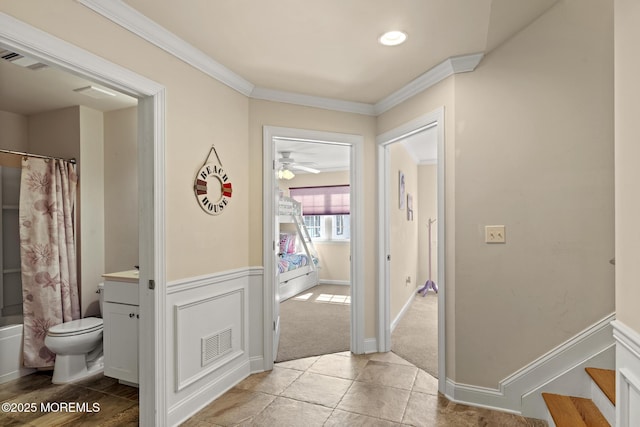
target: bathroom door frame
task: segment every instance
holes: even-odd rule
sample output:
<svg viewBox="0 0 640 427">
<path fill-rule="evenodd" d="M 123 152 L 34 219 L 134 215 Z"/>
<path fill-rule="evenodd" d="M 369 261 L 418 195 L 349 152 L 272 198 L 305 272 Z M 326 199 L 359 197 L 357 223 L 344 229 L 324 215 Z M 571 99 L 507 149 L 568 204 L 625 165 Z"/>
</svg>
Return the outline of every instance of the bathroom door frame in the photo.
<svg viewBox="0 0 640 427">
<path fill-rule="evenodd" d="M 165 87 L 128 69 L 124 68 L 8 15 L 0 12 L 0 45 L 50 65 L 134 97 L 138 99 L 139 254 L 140 272 L 139 301 L 140 307 L 139 342 L 139 425 L 166 425 L 167 417 L 166 390 L 166 316 L 165 220 Z"/>
</svg>

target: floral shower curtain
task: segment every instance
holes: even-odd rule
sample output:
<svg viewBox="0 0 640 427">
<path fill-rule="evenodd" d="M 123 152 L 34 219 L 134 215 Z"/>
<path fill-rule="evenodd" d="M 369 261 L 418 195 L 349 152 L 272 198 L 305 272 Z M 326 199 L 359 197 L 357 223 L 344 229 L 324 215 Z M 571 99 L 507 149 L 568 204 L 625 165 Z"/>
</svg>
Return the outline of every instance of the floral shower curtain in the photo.
<svg viewBox="0 0 640 427">
<path fill-rule="evenodd" d="M 49 327 L 80 318 L 77 279 L 74 226 L 74 213 L 76 196 L 77 178 L 74 164 L 61 160 L 24 157 L 22 163 L 19 216 L 20 220 L 20 242 L 23 296 L 24 330 L 24 366 L 33 368 L 54 366 L 55 356 L 43 343 Z"/>
</svg>

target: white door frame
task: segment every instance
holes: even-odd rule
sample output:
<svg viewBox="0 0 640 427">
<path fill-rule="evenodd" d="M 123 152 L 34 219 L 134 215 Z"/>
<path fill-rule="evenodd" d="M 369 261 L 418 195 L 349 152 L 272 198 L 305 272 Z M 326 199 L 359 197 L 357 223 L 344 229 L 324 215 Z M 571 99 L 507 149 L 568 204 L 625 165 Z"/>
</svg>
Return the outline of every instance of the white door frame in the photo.
<svg viewBox="0 0 640 427">
<path fill-rule="evenodd" d="M 264 302 L 264 336 L 263 340 L 264 370 L 273 369 L 273 308 L 276 282 L 275 262 L 273 258 L 274 232 L 274 216 L 277 208 L 274 204 L 272 190 L 275 186 L 275 177 L 274 138 L 291 139 L 307 142 L 340 144 L 350 147 L 351 234 L 350 250 L 351 254 L 351 345 L 351 352 L 358 354 L 364 353 L 364 217 L 363 174 L 364 138 L 358 135 L 270 126 L 263 126 L 263 250 L 264 280 L 263 292 Z"/>
<path fill-rule="evenodd" d="M 165 88 L 157 83 L 5 14 L 0 11 L 0 44 L 7 48 L 129 95 L 138 98 L 138 167 L 140 212 L 139 217 L 140 308 L 139 341 L 139 418 L 141 426 L 166 425 L 167 414 L 166 395 L 166 334 L 165 219 L 165 152 Z M 155 290 L 150 289 L 150 283 L 155 283 Z"/>
<path fill-rule="evenodd" d="M 434 111 L 424 115 L 380 135 L 376 139 L 378 146 L 378 233 L 379 239 L 378 250 L 378 351 L 386 352 L 391 350 L 390 288 L 390 275 L 389 260 L 391 255 L 390 250 L 390 229 L 389 225 L 390 217 L 389 209 L 390 203 L 390 159 L 389 146 L 397 141 L 434 126 L 437 126 L 437 201 L 438 219 L 437 224 L 438 248 L 437 252 L 438 274 L 437 282 L 439 286 L 438 299 L 438 367 L 439 391 L 445 393 L 446 386 L 445 309 L 445 297 L 446 293 L 445 278 L 445 153 L 444 130 L 444 107 L 440 107 Z"/>
</svg>

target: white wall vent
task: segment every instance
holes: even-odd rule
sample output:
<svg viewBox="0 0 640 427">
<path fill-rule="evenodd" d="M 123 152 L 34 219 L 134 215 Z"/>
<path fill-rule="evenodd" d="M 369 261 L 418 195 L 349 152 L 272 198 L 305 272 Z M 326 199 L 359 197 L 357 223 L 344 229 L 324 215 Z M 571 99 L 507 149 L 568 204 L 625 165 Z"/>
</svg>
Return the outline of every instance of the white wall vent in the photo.
<svg viewBox="0 0 640 427">
<path fill-rule="evenodd" d="M 19 66 L 33 70 L 41 69 L 47 67 L 47 65 L 36 60 L 8 50 L 0 49 L 0 58 L 7 61 Z"/>
<path fill-rule="evenodd" d="M 202 361 L 201 363 L 203 367 L 232 350 L 232 330 L 230 328 L 224 330 L 208 336 L 201 339 L 202 353 Z"/>
</svg>

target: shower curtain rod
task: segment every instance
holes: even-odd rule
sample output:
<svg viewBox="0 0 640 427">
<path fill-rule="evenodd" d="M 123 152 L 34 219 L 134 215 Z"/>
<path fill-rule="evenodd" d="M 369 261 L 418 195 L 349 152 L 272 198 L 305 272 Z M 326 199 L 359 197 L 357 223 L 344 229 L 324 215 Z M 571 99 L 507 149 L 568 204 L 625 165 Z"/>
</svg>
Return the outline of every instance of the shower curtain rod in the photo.
<svg viewBox="0 0 640 427">
<path fill-rule="evenodd" d="M 31 157 L 48 159 L 63 160 L 69 162 L 73 164 L 76 164 L 76 158 L 66 159 L 58 157 L 41 155 L 31 153 L 15 151 L 10 150 L 0 149 L 0 153 L 5 153 L 18 155 Z"/>
</svg>

